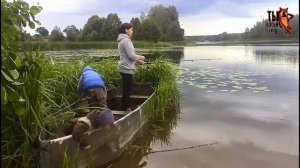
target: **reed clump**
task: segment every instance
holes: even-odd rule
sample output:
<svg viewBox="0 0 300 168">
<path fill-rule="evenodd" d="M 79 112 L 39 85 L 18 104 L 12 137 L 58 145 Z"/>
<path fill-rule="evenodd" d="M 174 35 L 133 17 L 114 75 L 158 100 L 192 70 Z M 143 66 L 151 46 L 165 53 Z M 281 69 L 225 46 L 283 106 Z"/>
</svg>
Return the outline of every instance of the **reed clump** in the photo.
<svg viewBox="0 0 300 168">
<path fill-rule="evenodd" d="M 54 125 L 68 118 L 72 112 L 70 105 L 75 101 L 77 97 L 76 93 L 78 81 L 83 67 L 89 65 L 102 75 L 108 89 L 121 86 L 121 77 L 117 68 L 118 60 L 104 60 L 97 62 L 85 62 L 81 61 L 67 62 L 55 62 L 44 59 L 43 54 L 39 52 L 34 53 L 25 53 L 24 58 L 21 58 L 22 63 L 18 69 L 19 71 L 17 82 L 21 83 L 20 86 L 13 86 L 7 85 L 7 88 L 14 88 L 13 92 L 5 92 L 11 103 L 10 107 L 6 104 L 4 110 L 2 107 L 1 121 L 2 119 L 2 127 L 5 128 L 1 133 L 2 137 L 2 157 L 1 164 L 5 166 L 22 167 L 31 167 L 38 164 L 39 145 L 38 140 L 39 133 L 44 130 L 46 125 Z M 137 71 L 134 76 L 134 82 L 139 83 L 152 82 L 156 88 L 156 92 L 155 105 L 158 109 L 153 114 L 163 119 L 166 108 L 171 104 L 179 100 L 179 89 L 177 84 L 178 72 L 178 67 L 166 59 L 156 59 L 151 66 L 143 65 L 137 65 Z M 19 94 L 15 101 L 14 92 Z M 20 98 L 24 98 L 25 102 Z M 5 88 L 2 86 L 2 90 Z"/>
<path fill-rule="evenodd" d="M 117 41 L 82 41 L 80 42 L 62 41 L 55 42 L 51 41 L 27 41 L 25 42 L 21 42 L 22 47 L 23 46 L 22 50 L 31 51 L 39 50 L 48 51 L 60 51 L 64 50 L 93 49 L 116 49 L 118 44 Z M 143 41 L 134 41 L 134 44 L 136 48 L 147 48 L 168 47 L 173 47 L 172 43 L 166 42 L 158 42 L 158 43 Z"/>
</svg>

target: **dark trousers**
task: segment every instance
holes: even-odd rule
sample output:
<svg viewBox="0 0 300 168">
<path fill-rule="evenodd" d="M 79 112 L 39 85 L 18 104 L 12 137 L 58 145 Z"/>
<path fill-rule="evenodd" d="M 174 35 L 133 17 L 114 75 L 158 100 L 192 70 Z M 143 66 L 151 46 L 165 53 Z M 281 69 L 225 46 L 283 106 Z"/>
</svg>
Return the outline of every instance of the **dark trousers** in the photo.
<svg viewBox="0 0 300 168">
<path fill-rule="evenodd" d="M 122 97 L 122 108 L 125 110 L 130 107 L 130 98 L 129 98 L 131 90 L 132 80 L 133 80 L 133 76 L 132 74 L 128 74 L 120 72 L 120 73 L 122 77 L 123 94 Z"/>
</svg>

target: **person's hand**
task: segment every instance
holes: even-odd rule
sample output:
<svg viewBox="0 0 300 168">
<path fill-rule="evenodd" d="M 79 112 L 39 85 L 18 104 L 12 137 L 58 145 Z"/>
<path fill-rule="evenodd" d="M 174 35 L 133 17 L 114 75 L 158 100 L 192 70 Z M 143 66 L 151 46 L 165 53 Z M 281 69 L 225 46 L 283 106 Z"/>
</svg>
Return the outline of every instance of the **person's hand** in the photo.
<svg viewBox="0 0 300 168">
<path fill-rule="evenodd" d="M 146 63 L 142 60 L 139 60 L 140 65 L 141 64 L 145 64 Z"/>
<path fill-rule="evenodd" d="M 91 146 L 89 145 L 85 147 L 83 147 L 83 150 L 86 150 L 91 148 Z"/>
<path fill-rule="evenodd" d="M 143 56 L 139 56 L 139 60 L 140 60 L 144 61 L 145 59 L 145 57 Z"/>
</svg>

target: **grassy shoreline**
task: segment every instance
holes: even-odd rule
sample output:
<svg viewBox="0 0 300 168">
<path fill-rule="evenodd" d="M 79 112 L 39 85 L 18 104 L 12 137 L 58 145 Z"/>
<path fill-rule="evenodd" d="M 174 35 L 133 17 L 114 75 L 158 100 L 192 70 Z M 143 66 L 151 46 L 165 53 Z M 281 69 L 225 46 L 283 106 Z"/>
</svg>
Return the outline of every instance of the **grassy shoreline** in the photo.
<svg viewBox="0 0 300 168">
<path fill-rule="evenodd" d="M 20 45 L 23 46 L 22 50 L 29 51 L 41 50 L 44 51 L 55 51 L 70 50 L 95 49 L 117 49 L 118 45 L 118 41 L 105 41 L 85 42 L 79 42 L 61 41 L 57 42 L 45 41 L 29 41 L 25 42 L 21 42 Z M 135 48 L 154 48 L 169 47 L 173 47 L 172 43 L 168 42 L 158 42 L 158 43 L 143 41 L 133 41 Z"/>
<path fill-rule="evenodd" d="M 195 46 L 226 46 L 252 45 L 292 45 L 296 46 L 299 45 L 299 39 L 281 40 L 267 40 L 259 39 L 257 40 L 245 40 L 225 41 L 207 42 L 185 41 L 164 42 L 160 42 L 154 43 L 156 42 L 138 41 L 133 41 L 135 48 L 170 48 L 174 47 Z M 44 51 L 54 51 L 75 50 L 79 50 L 100 49 L 117 49 L 118 45 L 117 41 L 107 41 L 85 42 L 79 42 L 61 41 L 57 42 L 45 41 L 28 41 L 26 42 L 20 42 L 20 45 L 23 46 L 22 51 L 33 51 L 37 50 Z"/>
<path fill-rule="evenodd" d="M 23 46 L 22 49 L 24 51 L 33 51 L 37 50 L 44 51 L 54 51 L 73 50 L 77 50 L 98 49 L 117 49 L 118 45 L 118 41 L 104 41 L 82 42 L 60 41 L 55 42 L 49 41 L 27 41 L 25 42 L 20 42 L 20 45 Z M 191 46 L 195 45 L 194 42 L 186 41 L 180 41 L 164 42 L 160 42 L 154 43 L 156 42 L 142 41 L 134 41 L 133 39 L 133 43 L 136 49 L 137 48 L 170 48 L 174 47 Z"/>
</svg>

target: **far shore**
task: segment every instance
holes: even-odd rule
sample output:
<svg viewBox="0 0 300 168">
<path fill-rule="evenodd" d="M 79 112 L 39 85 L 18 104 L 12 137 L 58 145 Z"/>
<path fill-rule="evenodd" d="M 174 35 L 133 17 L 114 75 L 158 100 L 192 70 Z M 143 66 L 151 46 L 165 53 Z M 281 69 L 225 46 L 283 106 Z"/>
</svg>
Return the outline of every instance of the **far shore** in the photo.
<svg viewBox="0 0 300 168">
<path fill-rule="evenodd" d="M 238 41 L 220 41 L 212 42 L 208 41 L 200 42 L 195 42 L 195 45 L 198 46 L 204 46 L 215 45 L 219 46 L 227 45 L 231 46 L 246 45 L 262 45 L 283 46 L 287 45 L 288 46 L 299 46 L 299 39 L 296 39 L 292 40 L 256 40 Z"/>
</svg>

